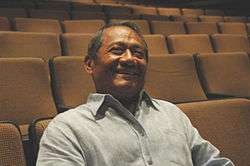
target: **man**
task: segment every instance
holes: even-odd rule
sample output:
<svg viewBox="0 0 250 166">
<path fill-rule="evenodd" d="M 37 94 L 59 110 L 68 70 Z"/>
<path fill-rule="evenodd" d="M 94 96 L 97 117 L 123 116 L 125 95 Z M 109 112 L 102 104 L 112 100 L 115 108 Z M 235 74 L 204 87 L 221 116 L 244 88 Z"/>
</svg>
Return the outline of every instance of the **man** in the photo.
<svg viewBox="0 0 250 166">
<path fill-rule="evenodd" d="M 90 43 L 88 53 L 85 59 L 85 70 L 92 75 L 96 89 L 96 93 L 89 96 L 87 103 L 61 114 L 54 118 L 47 128 L 41 140 L 39 153 L 37 163 L 38 166 L 125 166 L 144 166 L 148 165 L 161 166 L 223 166 L 231 166 L 234 164 L 228 159 L 219 157 L 219 151 L 212 145 L 201 138 L 197 131 L 191 124 L 188 118 L 174 105 L 165 101 L 152 99 L 143 89 L 148 60 L 148 51 L 146 43 L 139 31 L 137 26 L 128 22 L 107 25 L 98 31 Z"/>
</svg>

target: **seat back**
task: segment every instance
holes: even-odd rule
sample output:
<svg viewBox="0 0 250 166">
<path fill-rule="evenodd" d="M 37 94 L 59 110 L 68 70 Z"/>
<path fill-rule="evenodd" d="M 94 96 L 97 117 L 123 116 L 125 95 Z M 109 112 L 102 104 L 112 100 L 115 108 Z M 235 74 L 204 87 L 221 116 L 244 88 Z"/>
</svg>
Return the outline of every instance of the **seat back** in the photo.
<svg viewBox="0 0 250 166">
<path fill-rule="evenodd" d="M 250 53 L 250 49 L 248 37 L 244 35 L 230 34 L 215 34 L 211 35 L 212 42 L 214 47 L 214 50 L 217 52 L 245 52 Z"/>
<path fill-rule="evenodd" d="M 61 21 L 65 20 L 69 20 L 70 18 L 69 13 L 66 11 L 62 10 L 58 10 L 42 9 L 30 9 L 29 11 L 31 19 L 32 18 L 49 19 L 56 19 Z"/>
<path fill-rule="evenodd" d="M 194 16 L 204 15 L 204 10 L 200 9 L 196 9 L 186 8 L 182 8 L 181 11 L 182 15 L 196 15 Z"/>
<path fill-rule="evenodd" d="M 148 34 L 150 34 L 150 28 L 147 20 L 137 20 L 139 19 L 133 20 L 119 19 L 112 19 L 109 21 L 114 22 L 128 21 L 136 23 L 140 28 L 141 33 L 145 35 Z"/>
<path fill-rule="evenodd" d="M 150 35 L 144 35 L 144 40 L 145 38 L 148 47 L 149 55 L 150 56 L 164 56 L 168 54 L 169 52 L 167 46 L 166 40 L 164 36 L 159 34 L 154 34 Z"/>
<path fill-rule="evenodd" d="M 45 130 L 49 124 L 52 119 L 53 118 L 40 118 L 35 120 L 30 124 L 29 129 L 29 139 L 32 145 L 34 156 L 35 159 L 37 159 L 39 148 L 39 144 L 42 136 Z"/>
<path fill-rule="evenodd" d="M 14 124 L 10 122 L 4 121 L 0 121 L 0 165 L 3 166 L 26 166 L 26 161 L 25 159 L 23 147 L 22 140 L 19 128 Z"/>
<path fill-rule="evenodd" d="M 213 16 L 207 15 L 201 15 L 199 16 L 198 17 L 199 21 L 204 22 L 223 22 L 224 21 L 223 16 L 218 16 L 220 15 L 216 16 L 218 15 Z"/>
<path fill-rule="evenodd" d="M 247 17 L 243 16 L 224 16 L 224 21 L 227 22 L 239 22 L 243 23 L 247 22 Z"/>
<path fill-rule="evenodd" d="M 246 26 L 244 23 L 235 23 L 229 22 L 231 23 L 227 22 L 220 22 L 219 24 L 218 22 L 218 27 L 221 33 L 226 34 L 236 34 L 247 35 L 247 31 Z"/>
<path fill-rule="evenodd" d="M 159 15 L 170 16 L 180 16 L 181 14 L 181 12 L 179 8 L 169 8 L 159 7 L 158 10 Z"/>
<path fill-rule="evenodd" d="M 249 153 L 250 146 L 249 142 L 250 136 L 249 127 L 250 129 L 250 100 L 244 99 L 230 99 L 226 100 L 215 100 L 207 102 L 195 103 L 190 103 L 178 105 L 182 110 L 190 119 L 193 124 L 198 130 L 203 138 L 207 139 L 221 151 L 221 155 L 229 158 L 233 161 L 235 165 L 245 165 L 250 162 L 249 155 L 250 157 L 250 151 Z"/>
<path fill-rule="evenodd" d="M 61 25 L 60 24 L 58 20 L 48 19 L 43 19 L 25 18 L 15 18 L 14 20 L 15 28 L 17 31 L 28 32 L 43 32 L 58 33 L 62 33 Z"/>
<path fill-rule="evenodd" d="M 179 55 L 175 55 L 157 57 L 153 56 L 149 57 L 149 61 L 147 73 L 146 77 L 145 88 L 149 93 L 152 97 L 165 100 L 176 103 L 189 102 L 195 101 L 206 100 L 206 96 L 202 89 L 196 72 L 194 60 L 192 56 L 188 54 L 183 54 Z"/>
<path fill-rule="evenodd" d="M 186 23 L 187 32 L 190 34 L 211 34 L 218 33 L 218 29 L 216 23 L 214 22 L 186 22 L 185 25 Z"/>
<path fill-rule="evenodd" d="M 27 11 L 23 8 L 0 8 L 0 16 L 2 17 L 6 17 L 11 19 L 17 17 L 28 17 Z"/>
<path fill-rule="evenodd" d="M 183 22 L 175 21 L 177 22 L 163 21 L 151 21 L 151 29 L 153 34 L 161 34 L 167 36 L 173 34 L 185 34 L 186 32 L 184 25 L 184 23 Z"/>
<path fill-rule="evenodd" d="M 209 53 L 213 52 L 212 44 L 211 43 L 208 35 L 206 34 L 182 34 L 184 35 L 178 34 L 180 35 L 171 35 L 167 37 L 168 44 L 170 52 L 171 53 L 176 53 L 174 54 L 183 53 Z"/>
<path fill-rule="evenodd" d="M 223 10 L 215 9 L 205 9 L 205 15 L 214 16 L 224 16 L 224 14 L 225 14 Z"/>
<path fill-rule="evenodd" d="M 90 92 L 95 92 L 94 84 L 90 75 L 85 71 L 84 66 L 84 61 L 83 57 L 77 56 L 69 56 L 67 57 L 57 57 L 53 59 L 50 63 L 52 72 L 53 88 L 57 105 L 60 111 L 61 110 L 65 110 L 69 108 L 75 107 L 81 104 L 86 103 L 86 100 Z"/>
<path fill-rule="evenodd" d="M 0 58 L 0 78 L 1 82 L 0 91 L 1 92 L 0 99 L 0 109 L 1 107 L 0 118 L 2 120 L 12 120 L 16 122 L 20 127 L 23 136 L 27 134 L 27 127 L 34 119 L 44 117 L 49 117 L 56 116 L 57 112 L 52 94 L 51 87 L 48 65 L 46 62 L 39 58 Z"/>
<path fill-rule="evenodd" d="M 7 17 L 0 17 L 0 31 L 11 31 L 11 28 L 10 23 Z"/>
<path fill-rule="evenodd" d="M 235 53 L 206 54 L 202 54 L 197 57 L 198 63 L 198 68 L 202 78 L 202 82 L 204 87 L 207 94 L 212 94 L 225 95 L 241 97 L 250 97 L 250 60 L 247 54 L 243 52 Z"/>
<path fill-rule="evenodd" d="M 95 12 L 79 11 L 73 11 L 71 12 L 72 20 L 105 20 L 106 18 L 105 14 L 102 12 Z"/>
<path fill-rule="evenodd" d="M 72 20 L 68 21 L 63 21 L 62 24 L 64 28 L 64 32 L 69 33 L 94 33 L 101 28 L 105 24 L 104 20 Z"/>
<path fill-rule="evenodd" d="M 61 54 L 61 48 L 59 39 L 59 35 L 51 33 L 41 33 L 19 32 L 6 32 L 2 31 L 1 33 L 0 31 L 0 57 L 6 57 L 10 58 L 15 57 L 35 57 L 42 58 L 46 60 L 54 56 L 60 56 Z"/>
<path fill-rule="evenodd" d="M 69 33 L 65 33 L 61 35 L 62 44 L 63 50 L 63 55 L 70 56 L 86 56 L 87 54 L 88 49 L 88 45 L 92 37 L 92 34 L 83 34 Z"/>
</svg>

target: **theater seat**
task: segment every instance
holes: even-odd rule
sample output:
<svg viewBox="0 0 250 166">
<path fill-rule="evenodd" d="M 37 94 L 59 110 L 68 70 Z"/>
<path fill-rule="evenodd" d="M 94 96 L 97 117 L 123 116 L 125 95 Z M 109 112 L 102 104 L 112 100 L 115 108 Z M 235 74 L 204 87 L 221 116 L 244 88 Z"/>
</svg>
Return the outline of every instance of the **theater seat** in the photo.
<svg viewBox="0 0 250 166">
<path fill-rule="evenodd" d="M 180 53 L 209 53 L 213 52 L 213 49 L 208 35 L 206 34 L 182 34 L 184 35 L 178 34 L 180 35 L 171 35 L 167 37 L 168 44 L 170 52 L 171 53 L 177 54 Z"/>
<path fill-rule="evenodd" d="M 250 146 L 249 142 L 250 136 L 249 127 L 250 129 L 250 100 L 244 99 L 229 99 L 225 100 L 218 100 L 198 102 L 190 103 L 178 104 L 182 111 L 187 114 L 193 124 L 198 130 L 203 138 L 207 139 L 221 151 L 221 155 L 229 158 L 233 161 L 235 165 L 243 166 L 244 165 L 249 165 L 246 163 L 250 163 L 250 151 L 249 153 Z"/>
<path fill-rule="evenodd" d="M 185 23 L 187 30 L 187 32 L 190 34 L 211 34 L 218 33 L 218 29 L 216 23 L 214 22 L 187 22 Z"/>
<path fill-rule="evenodd" d="M 61 41 L 63 49 L 63 55 L 70 56 L 81 56 L 83 57 L 87 55 L 88 47 L 88 45 L 92 37 L 92 34 L 72 33 L 65 33 L 61 35 Z"/>
<path fill-rule="evenodd" d="M 39 149 L 39 146 L 40 140 L 45 130 L 50 122 L 53 118 L 49 118 L 50 117 L 46 118 L 40 118 L 35 120 L 30 124 L 29 129 L 29 139 L 31 143 L 32 147 L 32 148 L 34 155 L 35 161 L 37 158 L 38 153 Z"/>
<path fill-rule="evenodd" d="M 56 102 L 60 112 L 66 111 L 66 110 L 70 108 L 75 107 L 86 102 L 88 96 L 90 92 L 95 92 L 94 84 L 90 75 L 85 72 L 83 64 L 84 64 L 84 60 L 83 57 L 77 56 L 68 56 L 66 57 L 57 57 L 50 61 L 51 70 L 53 83 L 53 88 L 55 96 Z"/>
<path fill-rule="evenodd" d="M 45 9 L 30 9 L 29 11 L 31 19 L 32 18 L 49 19 L 56 19 L 61 21 L 65 20 L 69 20 L 70 18 L 69 13 L 67 11 L 63 10 L 59 10 Z"/>
<path fill-rule="evenodd" d="M 9 121 L 1 121 L 0 124 L 0 165 L 3 166 L 26 166 L 26 161 L 25 159 L 23 147 L 22 140 L 19 128 L 13 123 Z M 3 111 L 2 108 L 1 111 Z"/>
<path fill-rule="evenodd" d="M 27 138 L 28 130 L 28 126 L 33 120 L 37 118 L 48 117 L 54 117 L 57 113 L 51 90 L 50 79 L 48 65 L 46 62 L 39 58 L 0 58 L 0 76 L 1 84 L 0 89 L 1 93 L 0 98 L 0 114 L 1 120 L 8 120 L 15 121 L 19 126 L 21 130 L 21 133 L 24 139 Z"/>
<path fill-rule="evenodd" d="M 59 39 L 59 35 L 51 33 L 42 33 L 20 32 L 7 32 L 2 31 L 1 33 L 0 31 L 0 57 L 16 58 L 19 57 L 35 57 L 42 58 L 46 60 L 54 56 L 60 56 L 61 54 L 61 48 Z"/>
<path fill-rule="evenodd" d="M 250 60 L 247 54 L 243 52 L 237 53 L 228 53 L 206 54 L 202 54 L 197 57 L 198 67 L 203 85 L 207 94 L 210 95 L 220 95 L 240 97 L 246 97 L 250 98 Z"/>
<path fill-rule="evenodd" d="M 149 52 L 149 56 L 166 56 L 169 52 L 167 46 L 166 40 L 164 36 L 162 35 L 157 34 L 154 34 L 150 35 L 144 35 L 144 40 L 145 38 L 148 48 Z"/>
<path fill-rule="evenodd" d="M 105 25 L 105 24 L 104 20 L 69 20 L 67 21 L 63 21 L 62 23 L 64 30 L 65 33 L 94 33 L 98 30 L 103 26 Z"/>
<path fill-rule="evenodd" d="M 58 20 L 48 19 L 44 19 L 26 18 L 15 18 L 13 21 L 15 25 L 15 29 L 18 31 L 27 32 L 43 32 L 58 33 L 62 33 L 62 31 L 60 23 Z"/>
<path fill-rule="evenodd" d="M 247 31 L 246 26 L 244 23 L 240 23 L 226 22 L 220 22 L 219 24 L 218 22 L 218 27 L 221 33 L 226 34 L 236 34 L 247 35 Z"/>
<path fill-rule="evenodd" d="M 11 28 L 10 23 L 7 17 L 0 17 L 0 31 L 11 31 Z"/>
<path fill-rule="evenodd" d="M 197 101 L 206 100 L 207 98 L 204 92 L 201 87 L 196 71 L 193 56 L 186 54 L 181 54 L 179 55 L 175 55 L 163 56 L 159 57 L 153 56 L 149 57 L 148 71 L 146 76 L 145 89 L 152 97 L 169 101 L 175 103 L 192 102 Z"/>
<path fill-rule="evenodd" d="M 186 32 L 184 25 L 184 23 L 182 22 L 177 21 L 173 22 L 169 21 L 151 21 L 150 23 L 151 25 L 151 29 L 153 34 L 161 34 L 167 36 L 173 34 L 185 34 Z"/>
<path fill-rule="evenodd" d="M 245 52 L 250 53 L 250 49 L 248 37 L 244 35 L 230 34 L 215 34 L 211 35 L 212 42 L 214 47 L 214 50 L 217 52 Z"/>
<path fill-rule="evenodd" d="M 199 21 L 204 22 L 223 22 L 224 20 L 222 16 L 216 16 L 218 15 L 213 16 L 207 15 L 201 15 L 199 16 L 198 17 Z"/>
</svg>

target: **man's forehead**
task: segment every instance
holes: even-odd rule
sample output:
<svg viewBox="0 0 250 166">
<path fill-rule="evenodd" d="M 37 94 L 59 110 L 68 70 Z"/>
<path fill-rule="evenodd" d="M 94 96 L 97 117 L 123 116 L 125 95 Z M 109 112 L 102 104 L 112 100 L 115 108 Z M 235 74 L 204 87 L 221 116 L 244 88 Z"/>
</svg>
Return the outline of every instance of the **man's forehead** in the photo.
<svg viewBox="0 0 250 166">
<path fill-rule="evenodd" d="M 137 33 L 132 29 L 128 27 L 124 26 L 115 26 L 107 28 L 104 32 L 103 39 L 106 41 L 110 41 L 122 39 L 134 39 L 139 41 L 140 43 L 141 41 L 141 39 Z"/>
</svg>

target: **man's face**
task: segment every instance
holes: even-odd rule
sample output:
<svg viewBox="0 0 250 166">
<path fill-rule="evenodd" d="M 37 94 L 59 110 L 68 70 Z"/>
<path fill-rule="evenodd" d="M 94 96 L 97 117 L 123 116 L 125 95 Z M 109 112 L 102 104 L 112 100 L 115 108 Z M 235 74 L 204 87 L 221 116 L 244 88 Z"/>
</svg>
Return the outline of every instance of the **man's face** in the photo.
<svg viewBox="0 0 250 166">
<path fill-rule="evenodd" d="M 108 93 L 119 99 L 128 98 L 137 96 L 142 89 L 144 85 L 144 79 L 147 66 L 146 55 L 146 50 L 145 46 L 139 36 L 131 29 L 127 27 L 121 26 L 116 26 L 105 29 L 103 37 L 102 45 L 98 52 L 96 60 L 92 60 L 92 63 L 89 71 L 92 75 L 94 80 L 97 92 L 102 93 Z"/>
</svg>

